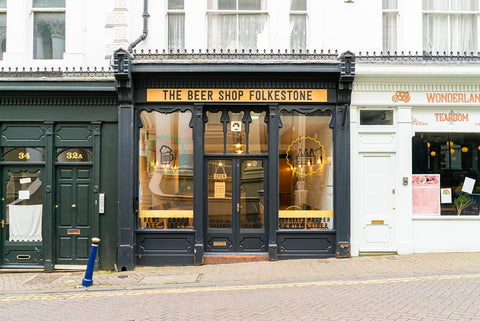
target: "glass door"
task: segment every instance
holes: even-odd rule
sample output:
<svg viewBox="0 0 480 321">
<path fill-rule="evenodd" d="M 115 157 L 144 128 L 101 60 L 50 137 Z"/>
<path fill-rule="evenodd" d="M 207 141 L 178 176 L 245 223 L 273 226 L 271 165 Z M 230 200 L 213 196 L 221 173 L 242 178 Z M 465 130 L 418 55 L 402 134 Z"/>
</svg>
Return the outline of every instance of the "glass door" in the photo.
<svg viewBox="0 0 480 321">
<path fill-rule="evenodd" d="M 21 266 L 25 265 L 38 266 L 43 265 L 43 245 L 42 232 L 43 210 L 43 179 L 41 170 L 37 168 L 12 168 L 4 167 L 2 175 L 3 179 L 2 186 L 2 207 L 0 213 L 1 255 L 1 262 L 2 266 L 15 265 Z"/>
<path fill-rule="evenodd" d="M 206 216 L 207 221 L 206 246 L 207 251 L 232 252 L 266 252 L 266 213 L 264 200 L 265 186 L 265 171 L 266 159 L 258 158 L 231 157 L 229 158 L 213 158 L 206 161 L 207 166 L 208 196 Z"/>
</svg>

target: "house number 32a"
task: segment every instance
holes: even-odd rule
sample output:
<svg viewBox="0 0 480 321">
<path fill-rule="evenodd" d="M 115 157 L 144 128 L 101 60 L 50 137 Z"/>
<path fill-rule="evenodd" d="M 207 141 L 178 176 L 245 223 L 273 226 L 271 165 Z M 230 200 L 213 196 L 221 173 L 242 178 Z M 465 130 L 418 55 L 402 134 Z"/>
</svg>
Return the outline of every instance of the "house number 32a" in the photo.
<svg viewBox="0 0 480 321">
<path fill-rule="evenodd" d="M 75 152 L 67 152 L 66 154 L 66 158 L 69 159 L 83 159 L 83 157 L 81 153 Z"/>
<path fill-rule="evenodd" d="M 27 151 L 27 153 L 21 152 L 19 153 L 18 154 L 18 159 L 22 159 L 20 160 L 26 159 L 30 159 L 30 155 Z"/>
</svg>

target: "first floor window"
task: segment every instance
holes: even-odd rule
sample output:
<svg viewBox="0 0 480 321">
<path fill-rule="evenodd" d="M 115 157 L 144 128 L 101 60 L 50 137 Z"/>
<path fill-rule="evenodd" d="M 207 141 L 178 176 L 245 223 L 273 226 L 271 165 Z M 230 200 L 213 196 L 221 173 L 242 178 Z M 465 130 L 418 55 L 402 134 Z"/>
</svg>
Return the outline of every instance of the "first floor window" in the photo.
<svg viewBox="0 0 480 321">
<path fill-rule="evenodd" d="M 414 214 L 468 215 L 479 215 L 480 207 L 480 134 L 476 133 L 416 133 L 412 142 L 412 168 L 413 208 Z"/>
<path fill-rule="evenodd" d="M 0 60 L 4 59 L 3 58 L 3 54 L 6 50 L 6 0 L 0 0 Z"/>
<path fill-rule="evenodd" d="M 307 20 L 307 0 L 292 0 L 290 10 L 290 49 L 297 50 L 306 50 Z"/>
<path fill-rule="evenodd" d="M 185 24 L 184 1 L 182 0 L 168 0 L 168 14 L 167 18 L 168 22 L 168 50 L 183 50 L 185 47 Z"/>
<path fill-rule="evenodd" d="M 65 0 L 33 0 L 34 22 L 34 28 L 33 33 L 34 37 L 33 42 L 33 55 L 34 59 L 62 59 L 65 51 Z"/>
</svg>

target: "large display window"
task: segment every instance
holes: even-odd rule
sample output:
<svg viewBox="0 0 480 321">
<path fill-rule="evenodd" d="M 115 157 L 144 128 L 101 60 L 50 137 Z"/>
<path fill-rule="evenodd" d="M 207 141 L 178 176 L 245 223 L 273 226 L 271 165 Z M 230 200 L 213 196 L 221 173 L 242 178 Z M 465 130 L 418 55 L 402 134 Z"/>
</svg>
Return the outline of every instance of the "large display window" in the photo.
<svg viewBox="0 0 480 321">
<path fill-rule="evenodd" d="M 428 187 L 437 184 L 435 178 L 439 177 L 439 185 L 438 194 L 431 193 L 432 202 L 432 209 L 434 205 L 434 196 L 440 210 L 438 214 L 445 215 L 479 215 L 480 207 L 480 159 L 480 134 L 476 133 L 416 133 L 412 142 L 412 158 L 413 204 L 414 214 L 420 203 L 416 201 L 416 190 L 422 193 Z M 415 189 L 419 185 L 421 189 Z M 426 202 L 425 197 L 422 202 Z"/>
<path fill-rule="evenodd" d="M 330 114 L 318 112 L 307 114 L 302 114 L 295 111 L 289 112 L 283 111 L 281 117 L 283 126 L 280 130 L 279 159 L 279 229 L 333 229 L 333 151 L 332 132 L 328 125 L 330 118 Z"/>
<path fill-rule="evenodd" d="M 193 225 L 193 133 L 189 125 L 191 118 L 191 112 L 175 112 L 168 114 L 163 114 L 155 111 L 151 112 L 141 111 L 141 118 L 143 125 L 139 134 L 139 228 L 146 229 L 191 229 Z"/>
</svg>

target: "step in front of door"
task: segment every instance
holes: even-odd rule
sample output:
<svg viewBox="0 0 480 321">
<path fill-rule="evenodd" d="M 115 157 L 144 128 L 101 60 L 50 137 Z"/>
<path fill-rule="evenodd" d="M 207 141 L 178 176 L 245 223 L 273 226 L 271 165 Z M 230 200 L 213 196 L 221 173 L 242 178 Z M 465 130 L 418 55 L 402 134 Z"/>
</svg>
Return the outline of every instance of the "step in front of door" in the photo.
<svg viewBox="0 0 480 321">
<path fill-rule="evenodd" d="M 203 264 L 221 264 L 236 263 L 253 262 L 264 261 L 268 261 L 268 254 L 263 254 L 205 254 L 203 258 Z"/>
</svg>

